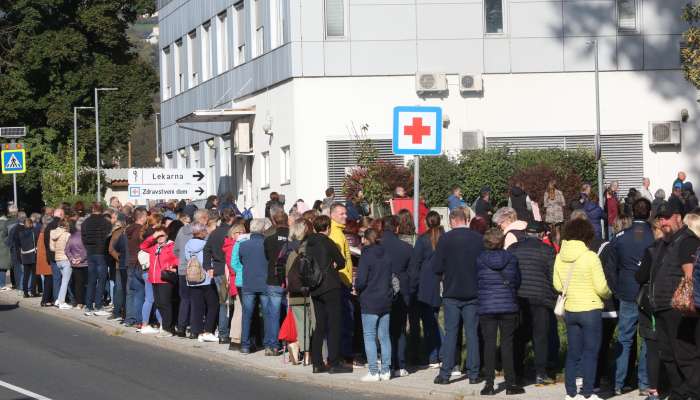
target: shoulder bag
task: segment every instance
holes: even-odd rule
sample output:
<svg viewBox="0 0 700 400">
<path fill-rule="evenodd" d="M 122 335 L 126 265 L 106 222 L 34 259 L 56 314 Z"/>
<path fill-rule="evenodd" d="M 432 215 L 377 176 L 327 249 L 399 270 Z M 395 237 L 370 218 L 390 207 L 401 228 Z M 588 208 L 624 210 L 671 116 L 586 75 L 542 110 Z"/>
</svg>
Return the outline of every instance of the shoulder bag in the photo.
<svg viewBox="0 0 700 400">
<path fill-rule="evenodd" d="M 573 271 L 577 263 L 574 263 L 571 267 L 567 275 L 567 279 L 564 283 L 563 292 L 558 296 L 554 310 L 555 315 L 561 320 L 565 315 L 565 304 L 567 296 L 568 287 L 571 279 Z"/>
</svg>

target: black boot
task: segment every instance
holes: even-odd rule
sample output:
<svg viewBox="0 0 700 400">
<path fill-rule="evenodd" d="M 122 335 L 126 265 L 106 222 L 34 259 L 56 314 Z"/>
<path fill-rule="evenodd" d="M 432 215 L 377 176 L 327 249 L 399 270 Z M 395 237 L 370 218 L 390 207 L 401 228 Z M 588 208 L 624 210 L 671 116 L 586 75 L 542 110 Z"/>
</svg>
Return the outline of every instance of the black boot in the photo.
<svg viewBox="0 0 700 400">
<path fill-rule="evenodd" d="M 495 391 L 493 382 L 486 382 L 484 388 L 480 391 L 480 395 L 485 396 L 492 396 L 496 394 L 496 391 Z"/>
</svg>

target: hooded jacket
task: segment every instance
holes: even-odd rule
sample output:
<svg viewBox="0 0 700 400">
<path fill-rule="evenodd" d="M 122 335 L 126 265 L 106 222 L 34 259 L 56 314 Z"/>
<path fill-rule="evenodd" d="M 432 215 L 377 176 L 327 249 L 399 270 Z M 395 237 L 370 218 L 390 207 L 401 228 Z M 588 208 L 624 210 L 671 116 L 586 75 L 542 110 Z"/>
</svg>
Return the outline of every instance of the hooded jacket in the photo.
<svg viewBox="0 0 700 400">
<path fill-rule="evenodd" d="M 239 250 L 240 261 L 243 267 L 243 281 L 242 285 L 244 293 L 266 293 L 267 289 L 267 260 L 264 249 L 264 235 L 257 233 L 252 233 L 247 241 L 241 243 Z"/>
<path fill-rule="evenodd" d="M 408 272 L 410 285 L 411 295 L 417 294 L 417 300 L 436 308 L 440 307 L 442 303 L 440 293 L 440 276 L 435 273 L 431 267 L 432 260 L 435 253 L 431 243 L 429 234 L 424 234 L 418 238 L 412 254 Z"/>
<path fill-rule="evenodd" d="M 392 261 L 387 251 L 381 245 L 372 245 L 363 248 L 359 263 L 358 271 L 355 286 L 360 293 L 359 297 L 362 314 L 370 314 L 383 315 L 390 312 L 393 298 L 392 277 Z"/>
<path fill-rule="evenodd" d="M 65 253 L 65 249 L 70 235 L 63 227 L 57 227 L 50 232 L 50 243 L 49 250 L 54 253 L 54 257 L 55 261 L 67 261 L 68 259 Z"/>
<path fill-rule="evenodd" d="M 603 299 L 608 298 L 611 294 L 606 281 L 601 262 L 597 254 L 589 249 L 582 241 L 574 240 L 564 240 L 562 244 L 561 250 L 556 259 L 554 270 L 553 283 L 555 290 L 561 293 L 568 278 L 569 271 L 573 267 L 566 297 L 565 310 L 571 312 L 582 312 L 603 309 Z"/>
<path fill-rule="evenodd" d="M 201 265 L 203 262 L 203 250 L 206 244 L 205 240 L 197 238 L 192 238 L 187 242 L 182 250 L 182 257 L 188 261 L 193 257 L 193 256 L 197 258 Z M 190 286 L 205 286 L 211 284 L 211 279 L 207 273 L 206 278 L 202 283 L 195 285 L 187 285 Z"/>
<path fill-rule="evenodd" d="M 519 297 L 527 299 L 530 304 L 541 305 L 549 308 L 553 308 L 555 303 L 555 292 L 553 286 L 553 275 L 554 263 L 556 255 L 554 248 L 533 237 L 528 237 L 523 240 L 513 244 L 507 249 L 518 259 L 518 265 L 521 275 L 521 283 L 517 293 Z"/>
<path fill-rule="evenodd" d="M 140 245 L 140 249 L 148 253 L 149 257 L 148 281 L 153 284 L 162 284 L 166 282 L 161 279 L 161 272 L 172 267 L 177 267 L 179 262 L 179 261 L 173 252 L 174 242 L 168 241 L 159 246 L 156 239 L 152 236 L 148 236 Z"/>
<path fill-rule="evenodd" d="M 504 250 L 485 250 L 478 256 L 477 263 L 478 295 L 479 301 L 478 313 L 482 315 L 514 313 L 519 310 L 517 298 L 517 291 L 521 282 L 520 272 L 518 268 L 518 262 L 514 255 Z"/>
</svg>

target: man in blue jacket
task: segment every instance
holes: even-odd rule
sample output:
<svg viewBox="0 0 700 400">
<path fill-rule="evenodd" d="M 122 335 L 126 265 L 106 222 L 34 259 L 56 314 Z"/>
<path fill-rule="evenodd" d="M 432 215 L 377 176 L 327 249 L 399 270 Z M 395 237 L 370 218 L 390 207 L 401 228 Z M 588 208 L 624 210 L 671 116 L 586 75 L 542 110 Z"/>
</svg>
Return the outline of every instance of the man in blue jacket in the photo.
<svg viewBox="0 0 700 400">
<path fill-rule="evenodd" d="M 619 300 L 618 325 L 618 336 L 616 348 L 617 357 L 616 362 L 615 384 L 614 389 L 617 396 L 622 394 L 625 379 L 627 375 L 630 349 L 637 335 L 637 329 L 639 312 L 636 300 L 639 290 L 639 285 L 635 278 L 635 274 L 639 268 L 646 249 L 652 245 L 654 241 L 653 233 L 648 221 L 652 204 L 644 197 L 633 202 L 633 221 L 632 226 L 617 234 L 610 243 L 611 249 L 611 264 L 615 266 L 617 281 L 613 288 L 614 295 Z M 641 393 L 649 388 L 649 384 L 646 366 L 646 350 L 645 341 L 642 341 L 639 357 L 638 378 L 638 386 Z"/>
<path fill-rule="evenodd" d="M 457 348 L 457 338 L 462 318 L 467 342 L 467 363 L 468 375 L 470 384 L 479 383 L 479 371 L 480 367 L 478 333 L 478 300 L 476 260 L 483 250 L 482 236 L 468 227 L 471 216 L 469 210 L 465 208 L 458 208 L 451 211 L 449 217 L 450 226 L 452 230 L 443 235 L 439 240 L 432 263 L 433 272 L 442 275 L 445 328 L 445 338 L 442 349 L 442 364 L 439 375 L 434 380 L 434 384 L 449 384 L 449 378 L 455 363 L 456 354 L 462 350 Z"/>
<path fill-rule="evenodd" d="M 395 376 L 407 376 L 406 363 L 406 324 L 410 299 L 410 294 L 408 274 L 408 267 L 412 252 L 412 247 L 397 237 L 398 225 L 398 217 L 393 215 L 384 217 L 384 231 L 382 235 L 381 244 L 391 261 L 392 276 L 398 278 L 400 289 L 392 304 L 390 319 L 390 334 L 392 350 L 392 365 Z"/>
<path fill-rule="evenodd" d="M 267 294 L 268 262 L 265 252 L 264 245 L 265 238 L 263 234 L 265 227 L 265 219 L 257 218 L 251 221 L 250 228 L 251 233 L 249 239 L 241 244 L 239 248 L 239 254 L 240 260 L 244 268 L 244 277 L 242 289 L 242 297 L 243 315 L 240 352 L 243 354 L 249 354 L 253 346 L 250 337 L 251 324 L 256 300 L 260 300 L 262 304 L 262 297 Z M 264 315 L 268 310 L 263 310 Z"/>
</svg>

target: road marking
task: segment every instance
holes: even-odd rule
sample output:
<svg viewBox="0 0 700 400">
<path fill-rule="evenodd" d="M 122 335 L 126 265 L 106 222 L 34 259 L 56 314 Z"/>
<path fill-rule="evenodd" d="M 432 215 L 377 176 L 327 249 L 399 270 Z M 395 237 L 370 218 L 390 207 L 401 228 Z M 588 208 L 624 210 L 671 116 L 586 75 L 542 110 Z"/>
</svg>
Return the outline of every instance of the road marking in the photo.
<svg viewBox="0 0 700 400">
<path fill-rule="evenodd" d="M 26 396 L 28 396 L 34 399 L 39 400 L 50 400 L 52 399 L 46 397 L 30 391 L 0 380 L 0 386 L 4 387 L 11 390 Z"/>
</svg>

